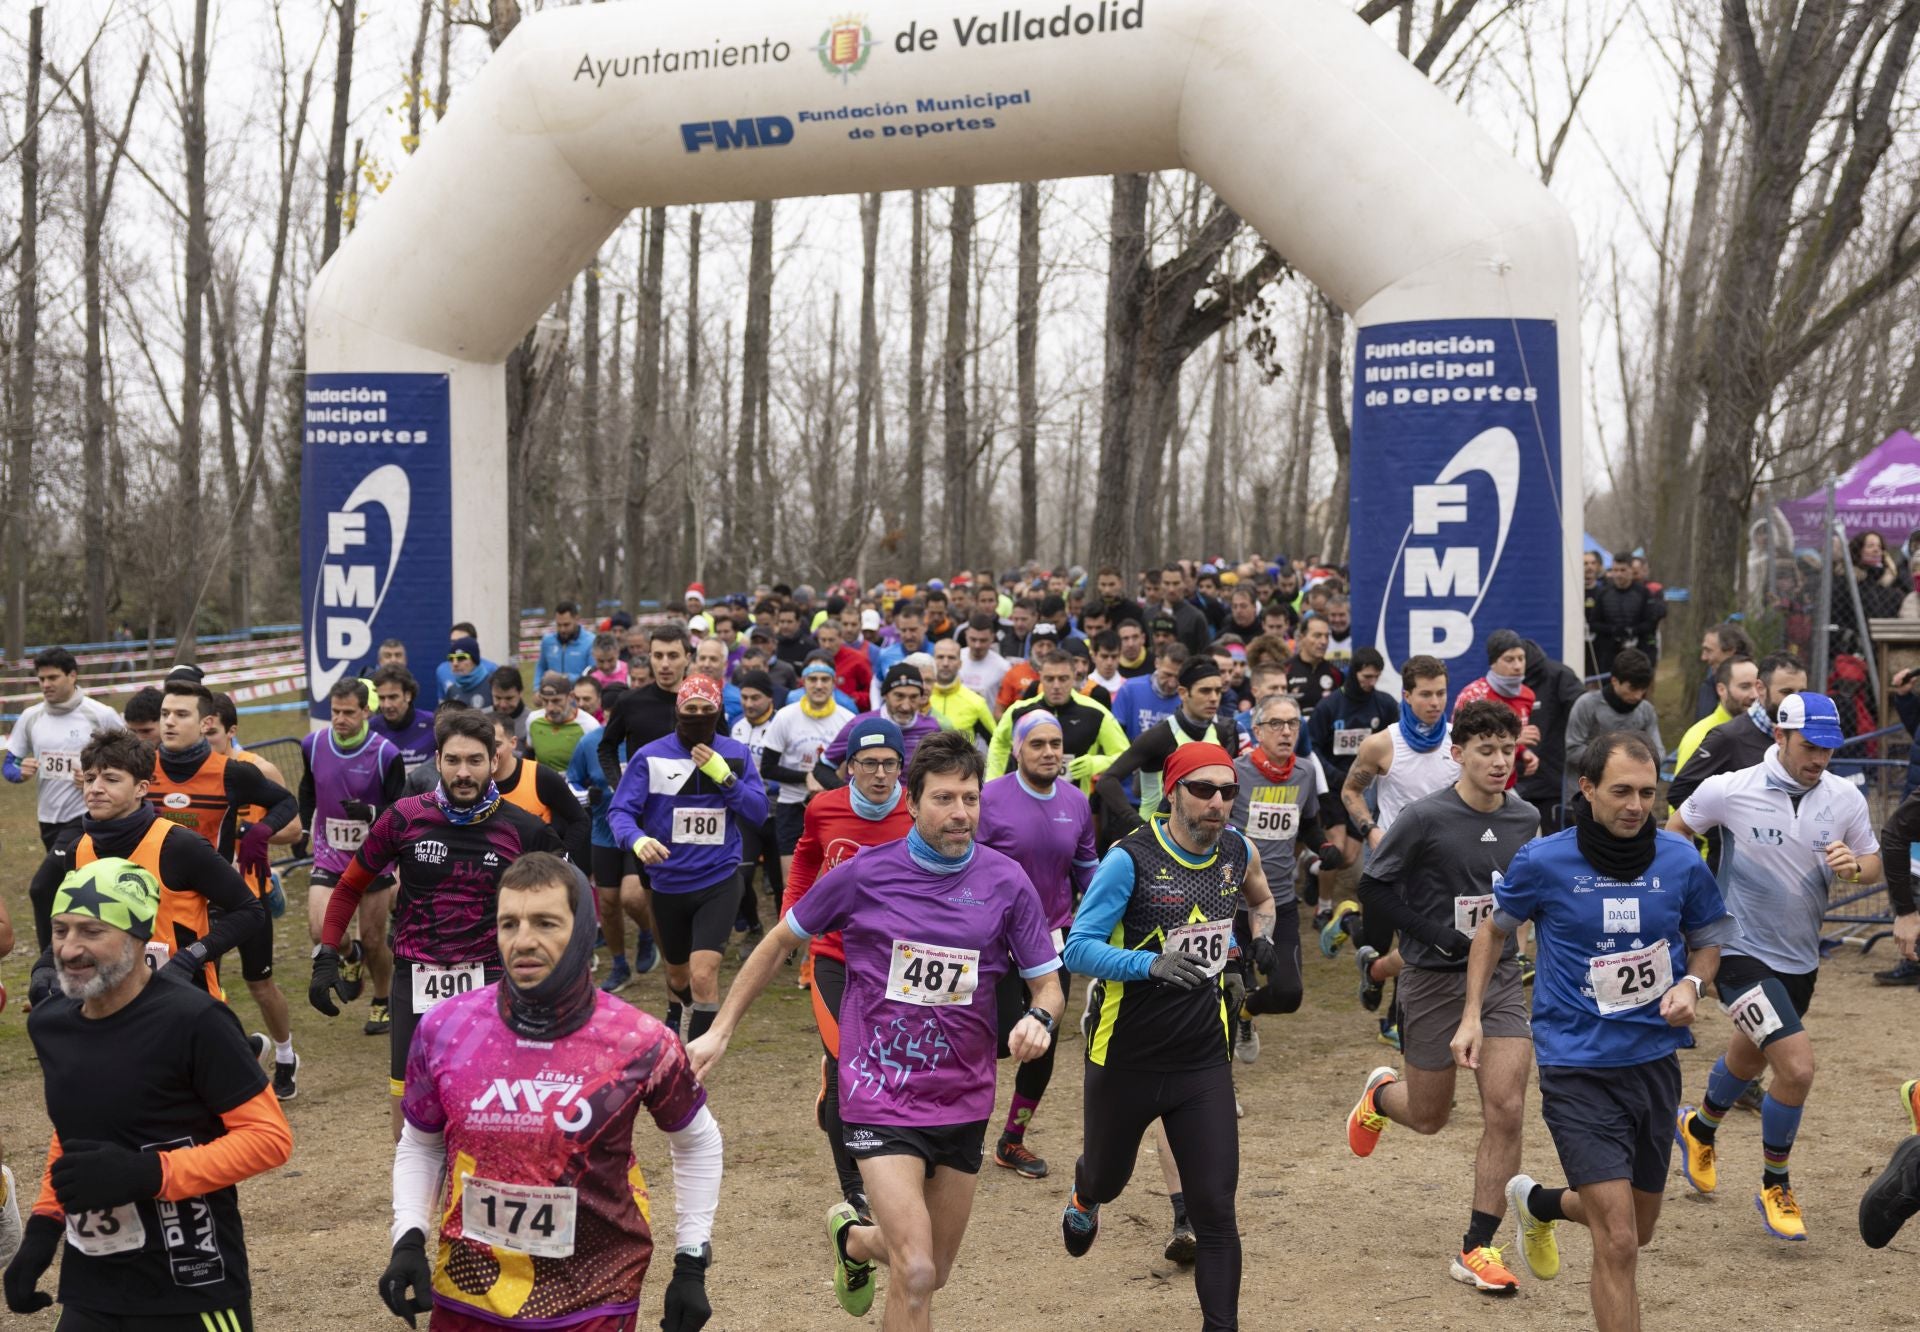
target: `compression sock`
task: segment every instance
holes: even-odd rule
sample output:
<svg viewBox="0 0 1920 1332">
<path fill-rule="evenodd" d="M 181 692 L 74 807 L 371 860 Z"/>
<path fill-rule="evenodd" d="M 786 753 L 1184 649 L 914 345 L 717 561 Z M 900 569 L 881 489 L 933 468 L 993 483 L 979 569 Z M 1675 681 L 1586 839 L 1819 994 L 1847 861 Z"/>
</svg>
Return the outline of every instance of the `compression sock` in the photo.
<svg viewBox="0 0 1920 1332">
<path fill-rule="evenodd" d="M 717 1015 L 719 1008 L 719 1002 L 696 1002 L 691 1005 L 691 1015 L 688 1022 L 688 1041 L 696 1040 L 711 1027 Z"/>
<path fill-rule="evenodd" d="M 1763 1188 L 1777 1185 L 1784 1188 L 1790 1187 L 1788 1160 L 1803 1114 L 1803 1106 L 1787 1106 L 1769 1094 L 1762 1099 L 1762 1134 L 1764 1167 Z"/>
<path fill-rule="evenodd" d="M 1016 1091 L 1011 1099 L 1009 1115 L 1003 1132 L 1005 1136 L 1016 1141 L 1023 1140 L 1025 1131 L 1030 1125 L 1033 1113 L 1038 1103 L 1037 1099 L 1027 1097 Z"/>
<path fill-rule="evenodd" d="M 1567 1220 L 1562 1204 L 1564 1196 L 1570 1190 L 1563 1188 L 1550 1188 L 1536 1184 L 1531 1191 L 1527 1200 L 1527 1210 L 1540 1222 Z"/>
<path fill-rule="evenodd" d="M 1169 1200 L 1173 1211 L 1174 1223 L 1176 1228 L 1187 1225 L 1189 1220 L 1183 1192 L 1174 1192 L 1169 1195 Z"/>
<path fill-rule="evenodd" d="M 1476 1210 L 1471 1210 L 1469 1226 L 1463 1238 L 1462 1253 L 1468 1253 L 1491 1245 L 1500 1223 L 1500 1216 Z"/>
<path fill-rule="evenodd" d="M 1751 1080 L 1739 1078 L 1730 1072 L 1723 1055 L 1716 1062 L 1709 1076 L 1704 1097 L 1691 1122 L 1690 1130 L 1697 1140 L 1709 1144 L 1713 1143 L 1718 1128 Z"/>
</svg>

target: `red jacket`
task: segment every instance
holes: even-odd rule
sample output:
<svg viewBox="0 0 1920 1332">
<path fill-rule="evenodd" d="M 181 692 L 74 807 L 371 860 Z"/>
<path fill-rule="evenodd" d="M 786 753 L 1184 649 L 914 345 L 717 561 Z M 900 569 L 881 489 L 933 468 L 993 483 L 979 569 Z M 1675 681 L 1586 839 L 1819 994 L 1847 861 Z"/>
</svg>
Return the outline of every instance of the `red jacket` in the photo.
<svg viewBox="0 0 1920 1332">
<path fill-rule="evenodd" d="M 840 787 L 814 796 L 806 806 L 802 838 L 798 842 L 788 874 L 782 902 L 782 917 L 795 906 L 818 878 L 864 848 L 905 838 L 913 824 L 904 791 L 892 811 L 879 821 L 868 820 L 852 810 L 849 787 Z M 812 954 L 845 961 L 841 935 L 835 931 L 812 939 Z"/>
<path fill-rule="evenodd" d="M 874 677 L 869 655 L 863 642 L 859 647 L 844 645 L 837 650 L 835 661 L 836 682 L 840 690 L 859 704 L 858 710 L 864 710 L 870 701 L 870 693 Z"/>
<path fill-rule="evenodd" d="M 1531 713 L 1535 705 L 1535 694 L 1529 686 L 1522 685 L 1517 696 L 1508 697 L 1496 692 L 1482 675 L 1465 685 L 1453 703 L 1455 711 L 1469 702 L 1488 700 L 1504 704 L 1515 713 L 1522 728 L 1530 724 Z M 1512 789 L 1521 775 L 1521 756 L 1528 748 L 1524 745 L 1516 747 L 1514 767 L 1509 776 L 1507 787 Z"/>
</svg>

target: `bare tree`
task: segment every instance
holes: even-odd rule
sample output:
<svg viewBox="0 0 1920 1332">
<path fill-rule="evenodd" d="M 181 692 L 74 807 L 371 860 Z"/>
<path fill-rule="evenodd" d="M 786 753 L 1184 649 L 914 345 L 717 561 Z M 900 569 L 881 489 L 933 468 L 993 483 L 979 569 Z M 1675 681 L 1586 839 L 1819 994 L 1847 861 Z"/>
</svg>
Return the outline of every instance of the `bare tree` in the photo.
<svg viewBox="0 0 1920 1332">
<path fill-rule="evenodd" d="M 10 659 L 20 660 L 26 644 L 27 561 L 31 546 L 23 532 L 31 523 L 33 446 L 35 441 L 36 367 L 39 315 L 39 265 L 40 89 L 43 59 L 43 7 L 36 5 L 29 13 L 27 77 L 25 104 L 26 130 L 20 146 L 21 170 L 21 228 L 17 251 L 19 276 L 14 351 L 7 504 L 7 581 L 7 648 Z"/>
<path fill-rule="evenodd" d="M 605 539 L 606 451 L 600 401 L 601 355 L 601 254 L 597 251 L 582 274 L 582 380 L 580 436 L 585 456 L 587 486 L 584 500 L 582 561 L 579 574 L 581 590 L 590 605 L 603 593 L 596 566 Z"/>
<path fill-rule="evenodd" d="M 968 465 L 968 404 L 966 390 L 967 323 L 969 303 L 969 281 L 975 217 L 975 194 L 973 186 L 958 186 L 952 192 L 949 232 L 948 302 L 942 364 L 943 428 L 943 562 L 949 571 L 965 563 L 971 474 Z"/>
<path fill-rule="evenodd" d="M 211 283 L 212 261 L 207 208 L 206 158 L 207 154 L 206 101 L 208 0 L 195 0 L 191 53 L 182 52 L 184 155 L 187 201 L 186 276 L 182 347 L 182 381 L 177 464 L 177 548 L 182 559 L 177 578 L 177 659 L 189 662 L 195 660 L 195 615 L 205 579 L 198 576 L 201 527 L 201 418 L 204 383 L 203 313 Z"/>
<path fill-rule="evenodd" d="M 647 572 L 642 553 L 647 538 L 645 509 L 652 449 L 659 434 L 662 332 L 662 281 L 667 228 L 666 209 L 659 207 L 648 210 L 636 309 L 640 325 L 636 337 L 634 412 L 629 459 L 629 483 L 624 516 L 625 574 L 622 594 L 628 610 L 636 610 L 642 600 Z"/>
<path fill-rule="evenodd" d="M 684 374 L 686 389 L 681 437 L 685 459 L 683 474 L 687 539 L 683 556 L 689 581 L 705 580 L 708 469 L 699 449 L 700 381 L 700 302 L 702 215 L 697 207 L 690 213 L 688 241 L 689 261 Z"/>
<path fill-rule="evenodd" d="M 1017 554 L 1023 560 L 1038 556 L 1038 468 L 1037 464 L 1038 398 L 1036 385 L 1040 295 L 1040 203 L 1038 183 L 1026 182 L 1019 186 L 1019 208 L 1016 311 L 1017 432 L 1021 501 Z"/>
<path fill-rule="evenodd" d="M 357 26 L 358 5 L 356 0 L 335 0 L 331 7 L 333 20 L 337 27 L 337 41 L 332 114 L 325 178 L 325 209 L 320 263 L 324 264 L 337 248 L 341 237 L 342 211 L 345 205 L 350 165 L 345 158 L 350 121 L 350 101 L 355 31 Z"/>
<path fill-rule="evenodd" d="M 910 314 L 907 405 L 908 429 L 906 460 L 903 470 L 905 543 L 904 561 L 906 576 L 918 579 L 925 566 L 925 485 L 926 449 L 930 430 L 926 388 L 925 353 L 929 321 L 925 190 L 914 190 L 911 199 Z"/>
<path fill-rule="evenodd" d="M 835 553 L 834 569 L 845 570 L 860 566 L 874 506 L 871 481 L 874 425 L 879 384 L 879 343 L 876 300 L 879 228 L 883 195 L 874 191 L 861 197 L 861 219 L 863 256 L 858 361 L 856 373 L 856 414 L 852 486 L 844 508 Z"/>
<path fill-rule="evenodd" d="M 735 582 L 749 583 L 770 551 L 767 518 L 774 506 L 770 487 L 763 502 L 758 481 L 759 455 L 768 450 L 767 416 L 773 263 L 772 259 L 774 208 L 772 201 L 755 202 L 752 214 L 746 316 L 742 342 L 741 407 L 731 508 L 733 525 L 725 540 L 731 557 L 736 561 Z"/>
</svg>

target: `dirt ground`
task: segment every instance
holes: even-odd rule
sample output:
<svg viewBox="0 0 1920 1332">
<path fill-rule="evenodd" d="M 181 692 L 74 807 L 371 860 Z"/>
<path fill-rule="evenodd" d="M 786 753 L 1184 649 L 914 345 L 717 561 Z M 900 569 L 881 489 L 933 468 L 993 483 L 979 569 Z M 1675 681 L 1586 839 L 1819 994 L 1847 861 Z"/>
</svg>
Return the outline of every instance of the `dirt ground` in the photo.
<svg viewBox="0 0 1920 1332">
<path fill-rule="evenodd" d="M 1241 1325 L 1250 1330 L 1572 1327 L 1587 1325 L 1588 1241 L 1578 1227 L 1562 1226 L 1563 1275 L 1552 1285 L 1528 1281 L 1516 1299 L 1497 1302 L 1448 1280 L 1445 1269 L 1466 1222 L 1479 1110 L 1463 1084 L 1453 1124 L 1433 1139 L 1391 1127 L 1372 1159 L 1355 1160 L 1344 1147 L 1344 1117 L 1370 1067 L 1395 1061 L 1354 999 L 1351 953 L 1326 962 L 1308 942 L 1307 1003 L 1297 1016 L 1262 1019 L 1262 1055 L 1236 1072 L 1242 1105 L 1239 1215 L 1246 1253 Z M 1718 1326 L 1762 1291 L 1769 1327 L 1877 1329 L 1912 1325 L 1920 1225 L 1878 1254 L 1859 1242 L 1854 1219 L 1858 1196 L 1907 1129 L 1896 1088 L 1920 1071 L 1914 990 L 1874 987 L 1869 972 L 1890 965 L 1889 944 L 1864 957 L 1850 948 L 1827 962 L 1811 1020 L 1821 1069 L 1792 1166 L 1813 1238 L 1793 1246 L 1766 1237 L 1750 1201 L 1761 1167 L 1757 1117 L 1736 1113 L 1722 1134 L 1721 1194 L 1709 1202 L 1690 1197 L 1675 1171 L 1659 1233 L 1642 1257 L 1641 1284 L 1648 1328 Z M 291 1165 L 242 1189 L 259 1329 L 286 1332 L 395 1327 L 374 1293 L 388 1250 L 390 1148 L 383 1039 L 360 1035 L 364 1001 L 330 1024 L 305 1006 L 304 882 L 296 876 L 278 950 L 304 1064 L 298 1099 L 287 1106 L 296 1141 Z M 1063 1024 L 1065 1049 L 1028 1143 L 1054 1165 L 1050 1179 L 1030 1183 L 987 1165 L 960 1263 L 935 1309 L 939 1328 L 1173 1329 L 1199 1326 L 1190 1276 L 1160 1258 L 1171 1217 L 1149 1142 L 1129 1192 L 1107 1208 L 1098 1245 L 1077 1262 L 1060 1248 L 1058 1220 L 1080 1135 L 1082 1040 Z M 726 1135 L 726 1178 L 709 1281 L 715 1332 L 849 1327 L 833 1298 L 822 1216 L 835 1194 L 826 1148 L 811 1119 L 818 1050 L 806 997 L 785 977 L 758 1005 L 713 1081 L 711 1103 Z M 38 1180 L 48 1128 L 18 1001 L 0 1014 L 0 1140 L 22 1181 Z M 647 1125 L 635 1144 L 652 1189 L 659 1249 L 671 1252 L 672 1191 L 663 1140 Z M 1551 1183 L 1560 1173 L 1530 1089 L 1524 1169 Z M 1709 1002 L 1702 1050 L 1683 1054 L 1689 1099 L 1697 1097 L 1727 1021 Z M 644 1292 L 641 1327 L 657 1325 L 667 1264 L 656 1262 Z M 665 987 L 657 971 L 627 991 L 629 1001 L 661 1012 Z M 6 895 L 25 936 L 24 863 L 7 866 Z M 26 984 L 25 945 L 0 970 L 17 1001 Z M 250 1030 L 259 1027 L 254 1006 L 236 983 L 235 1007 Z M 53 1319 L 5 1317 L 0 1327 L 50 1327 Z M 1002 1115 L 1012 1075 L 1002 1067 Z"/>
</svg>

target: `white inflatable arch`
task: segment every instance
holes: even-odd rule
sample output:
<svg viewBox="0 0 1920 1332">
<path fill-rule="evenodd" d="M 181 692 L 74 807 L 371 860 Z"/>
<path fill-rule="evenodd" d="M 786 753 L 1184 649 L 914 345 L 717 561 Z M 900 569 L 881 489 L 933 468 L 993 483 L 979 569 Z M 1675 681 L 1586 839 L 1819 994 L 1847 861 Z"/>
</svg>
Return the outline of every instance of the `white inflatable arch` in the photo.
<svg viewBox="0 0 1920 1332">
<path fill-rule="evenodd" d="M 1580 642 L 1577 255 L 1571 222 L 1550 194 L 1337 0 L 873 0 L 857 15 L 768 0 L 588 5 L 530 15 L 496 53 L 314 281 L 307 312 L 308 399 L 304 558 L 314 700 L 390 632 L 409 640 L 423 682 L 443 655 L 448 619 L 474 621 L 489 655 L 514 655 L 507 591 L 504 358 L 632 208 L 1184 168 L 1199 175 L 1361 327 L 1354 396 L 1356 643 L 1378 638 L 1393 662 L 1418 649 L 1464 660 L 1455 687 L 1485 668 L 1476 638 L 1511 623 L 1562 656 Z M 407 449 L 441 440 L 451 462 L 412 470 Z M 418 383 L 429 392 L 389 397 L 378 385 Z M 418 543 L 451 539 L 452 558 Z"/>
</svg>

